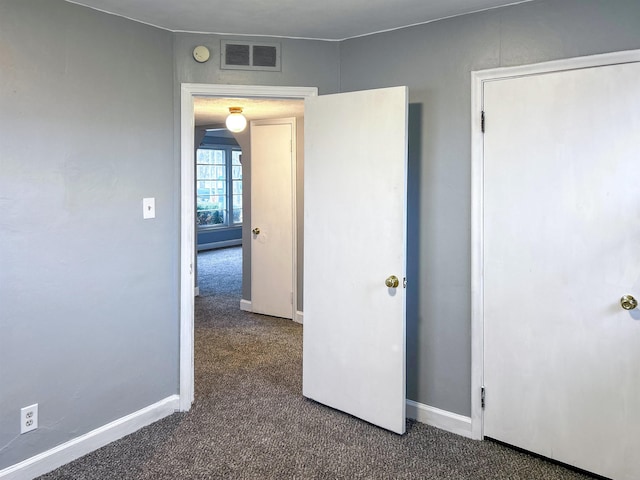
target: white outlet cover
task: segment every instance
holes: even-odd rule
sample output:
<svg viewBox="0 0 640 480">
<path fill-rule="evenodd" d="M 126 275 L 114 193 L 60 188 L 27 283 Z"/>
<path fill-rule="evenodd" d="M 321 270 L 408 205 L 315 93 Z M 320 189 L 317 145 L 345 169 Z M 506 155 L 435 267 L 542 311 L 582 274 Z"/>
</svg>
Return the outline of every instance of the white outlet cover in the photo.
<svg viewBox="0 0 640 480">
<path fill-rule="evenodd" d="M 150 219 L 155 218 L 155 198 L 151 197 L 153 198 L 143 198 L 143 219 Z"/>
<path fill-rule="evenodd" d="M 21 412 L 20 419 L 21 424 L 20 433 L 23 434 L 38 428 L 38 404 L 34 404 L 29 406 L 21 408 Z"/>
</svg>

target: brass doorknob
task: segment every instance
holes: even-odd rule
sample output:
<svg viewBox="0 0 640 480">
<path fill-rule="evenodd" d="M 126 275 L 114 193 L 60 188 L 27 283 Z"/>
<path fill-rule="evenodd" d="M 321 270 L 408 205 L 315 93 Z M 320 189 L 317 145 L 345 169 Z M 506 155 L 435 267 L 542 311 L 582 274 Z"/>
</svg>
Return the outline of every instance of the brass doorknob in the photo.
<svg viewBox="0 0 640 480">
<path fill-rule="evenodd" d="M 397 288 L 399 285 L 399 278 L 394 275 L 390 275 L 385 281 L 385 285 L 390 288 Z"/>
<path fill-rule="evenodd" d="M 625 295 L 620 299 L 620 303 L 623 309 L 627 310 L 631 310 L 635 309 L 638 305 L 638 301 L 631 295 Z"/>
<path fill-rule="evenodd" d="M 252 232 L 255 235 L 259 235 L 260 233 L 260 228 L 257 227 L 253 229 Z"/>
</svg>

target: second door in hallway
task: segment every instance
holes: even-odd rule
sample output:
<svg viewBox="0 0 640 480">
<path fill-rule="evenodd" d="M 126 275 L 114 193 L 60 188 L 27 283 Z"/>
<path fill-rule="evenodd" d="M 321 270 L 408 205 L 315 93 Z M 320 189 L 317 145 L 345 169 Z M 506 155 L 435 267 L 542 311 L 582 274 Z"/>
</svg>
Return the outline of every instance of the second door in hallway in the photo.
<svg viewBox="0 0 640 480">
<path fill-rule="evenodd" d="M 294 271 L 293 259 L 294 247 L 294 239 L 293 232 L 295 164 L 295 118 L 255 121 L 251 122 L 251 289 L 251 307 L 253 312 L 284 318 L 293 319 Z"/>
</svg>

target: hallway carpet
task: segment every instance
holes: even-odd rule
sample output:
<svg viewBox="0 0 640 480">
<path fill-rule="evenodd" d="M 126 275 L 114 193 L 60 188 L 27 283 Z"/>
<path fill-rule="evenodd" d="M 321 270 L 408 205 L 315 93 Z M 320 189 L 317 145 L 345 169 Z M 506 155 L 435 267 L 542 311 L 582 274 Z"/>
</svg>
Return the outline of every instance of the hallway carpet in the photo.
<svg viewBox="0 0 640 480">
<path fill-rule="evenodd" d="M 304 398 L 301 394 L 302 327 L 294 322 L 240 311 L 241 267 L 241 248 L 223 249 L 198 255 L 200 296 L 196 300 L 195 365 L 195 402 L 191 411 L 172 415 L 42 477 L 46 479 L 151 479 L 155 480 L 202 479 L 446 479 L 576 480 L 590 477 L 494 443 L 474 441 L 409 420 L 406 435 L 398 436 Z"/>
</svg>

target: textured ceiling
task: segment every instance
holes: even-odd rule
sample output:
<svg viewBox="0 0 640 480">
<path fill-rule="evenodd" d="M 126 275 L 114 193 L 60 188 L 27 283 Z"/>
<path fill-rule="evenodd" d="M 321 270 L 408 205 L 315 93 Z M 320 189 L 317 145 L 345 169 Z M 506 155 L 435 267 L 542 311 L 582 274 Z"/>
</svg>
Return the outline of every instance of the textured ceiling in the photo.
<svg viewBox="0 0 640 480">
<path fill-rule="evenodd" d="M 229 107 L 243 107 L 243 113 L 248 121 L 261 119 L 295 117 L 302 117 L 304 114 L 304 100 L 298 100 L 270 99 L 258 98 L 229 98 L 207 97 L 198 97 L 194 99 L 195 126 L 209 126 L 222 125 L 229 114 Z"/>
<path fill-rule="evenodd" d="M 340 40 L 473 12 L 523 2 L 511 0 L 231 0 L 67 0 L 73 3 L 83 5 L 174 31 L 247 35 L 262 35 L 283 37 Z"/>
</svg>

